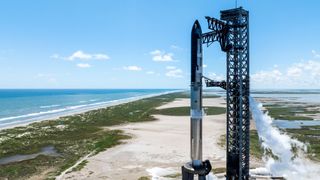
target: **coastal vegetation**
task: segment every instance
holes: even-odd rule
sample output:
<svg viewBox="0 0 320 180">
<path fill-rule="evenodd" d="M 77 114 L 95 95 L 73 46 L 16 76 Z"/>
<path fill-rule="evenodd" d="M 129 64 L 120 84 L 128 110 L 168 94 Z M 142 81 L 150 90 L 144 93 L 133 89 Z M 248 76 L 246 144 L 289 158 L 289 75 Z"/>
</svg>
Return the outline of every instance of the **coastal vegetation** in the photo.
<svg viewBox="0 0 320 180">
<path fill-rule="evenodd" d="M 48 169 L 53 170 L 47 173 L 46 177 L 52 178 L 70 167 L 74 164 L 82 157 L 93 152 L 97 153 L 111 147 L 119 144 L 131 137 L 118 130 L 110 130 L 105 127 L 132 122 L 151 121 L 155 119 L 152 115 L 156 107 L 168 102 L 172 101 L 176 98 L 182 98 L 187 95 L 184 93 L 174 93 L 140 100 L 119 105 L 91 111 L 85 113 L 69 116 L 62 117 L 55 120 L 50 120 L 33 123 L 29 125 L 0 131 L 0 160 L 5 157 L 9 157 L 19 154 L 23 155 L 37 153 L 44 147 L 52 145 L 61 156 L 48 156 L 42 155 L 35 157 L 37 158 L 0 165 L 0 178 L 7 178 L 11 179 L 15 178 L 30 177 L 35 174 L 38 174 Z"/>
<path fill-rule="evenodd" d="M 290 104 L 283 102 L 284 103 L 267 105 L 263 106 L 268 110 L 270 116 L 275 119 L 286 120 L 312 120 L 315 119 L 310 116 L 311 115 L 318 113 L 319 113 L 319 111 L 311 109 L 312 107 L 307 106 Z"/>
<path fill-rule="evenodd" d="M 118 130 L 110 130 L 108 127 L 125 123 L 149 121 L 155 120 L 152 114 L 160 114 L 178 116 L 187 116 L 191 113 L 189 107 L 183 107 L 160 109 L 156 108 L 177 98 L 186 98 L 190 96 L 186 93 L 173 93 L 144 99 L 115 106 L 89 111 L 85 113 L 62 117 L 55 120 L 48 120 L 34 123 L 24 126 L 1 130 L 0 133 L 0 179 L 14 179 L 31 177 L 36 174 L 41 174 L 45 172 L 44 177 L 48 179 L 53 178 L 74 165 L 81 158 L 89 154 L 95 154 L 122 143 L 131 137 Z M 284 129 L 292 136 L 303 142 L 307 143 L 309 157 L 314 160 L 320 160 L 320 147 L 318 143 L 320 134 L 320 126 L 304 126 L 300 129 Z M 318 113 L 318 111 L 308 106 L 302 107 L 285 106 L 281 105 L 267 105 L 266 107 L 272 117 L 290 120 L 297 117 L 301 121 L 300 114 L 307 114 Z M 1 164 L 1 159 L 11 157 L 17 155 L 26 155 L 39 153 L 44 147 L 53 146 L 58 155 L 54 156 L 42 154 L 35 158 L 13 162 L 6 164 Z M 261 159 L 263 155 L 258 135 L 255 130 L 251 130 L 250 153 L 255 158 Z M 207 115 L 216 115 L 225 113 L 226 109 L 223 107 L 208 106 L 203 109 Z M 70 171 L 78 171 L 85 167 L 88 161 L 84 160 Z M 222 146 L 225 146 L 225 135 L 223 135 L 218 143 Z M 216 98 L 218 97 L 210 94 L 207 98 Z M 141 177 L 142 179 L 149 177 Z"/>
<path fill-rule="evenodd" d="M 153 112 L 156 114 L 168 115 L 173 116 L 189 116 L 190 114 L 190 107 L 186 107 L 188 106 L 184 107 L 179 107 L 169 108 L 161 109 L 157 109 Z M 222 107 L 210 106 L 203 108 L 206 115 L 217 115 L 226 113 L 226 108 Z"/>
<path fill-rule="evenodd" d="M 316 161 L 320 161 L 320 146 L 319 142 L 320 138 L 320 126 L 302 126 L 302 128 L 300 129 L 288 129 L 285 131 L 289 132 L 290 135 L 296 138 L 300 141 L 305 143 L 308 147 L 307 148 L 307 153 L 309 158 Z"/>
<path fill-rule="evenodd" d="M 253 155 L 253 157 L 258 159 L 262 159 L 264 152 L 263 148 L 261 146 L 261 142 L 260 142 L 258 134 L 256 130 L 250 130 L 250 153 L 252 157 Z"/>
<path fill-rule="evenodd" d="M 258 159 L 262 159 L 264 151 L 263 150 L 261 146 L 261 141 L 260 143 L 258 134 L 256 130 L 250 130 L 250 155 Z M 226 146 L 226 134 L 222 135 L 221 135 L 217 144 L 225 148 Z"/>
<path fill-rule="evenodd" d="M 85 166 L 88 162 L 89 161 L 85 160 L 83 161 L 76 166 L 76 167 L 71 170 L 73 171 L 79 171 L 85 167 Z"/>
<path fill-rule="evenodd" d="M 202 97 L 205 98 L 209 99 L 212 98 L 219 98 L 222 96 L 217 95 L 204 92 Z M 177 98 L 190 98 L 190 92 L 188 91 L 183 92 L 179 93 L 179 97 L 178 95 Z"/>
<path fill-rule="evenodd" d="M 151 180 L 151 178 L 147 176 L 143 176 L 138 179 L 139 180 Z"/>
</svg>

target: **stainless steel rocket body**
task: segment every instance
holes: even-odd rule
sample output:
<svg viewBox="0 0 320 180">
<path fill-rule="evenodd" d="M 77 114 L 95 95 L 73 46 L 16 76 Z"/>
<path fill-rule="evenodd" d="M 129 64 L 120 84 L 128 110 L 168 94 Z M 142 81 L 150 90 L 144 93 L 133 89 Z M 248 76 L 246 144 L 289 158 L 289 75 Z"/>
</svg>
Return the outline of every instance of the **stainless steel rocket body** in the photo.
<svg viewBox="0 0 320 180">
<path fill-rule="evenodd" d="M 202 161 L 202 118 L 203 114 L 202 103 L 202 49 L 202 31 L 200 25 L 198 21 L 196 21 L 193 26 L 192 30 L 191 47 L 191 113 L 191 157 L 193 166 L 200 166 Z"/>
</svg>

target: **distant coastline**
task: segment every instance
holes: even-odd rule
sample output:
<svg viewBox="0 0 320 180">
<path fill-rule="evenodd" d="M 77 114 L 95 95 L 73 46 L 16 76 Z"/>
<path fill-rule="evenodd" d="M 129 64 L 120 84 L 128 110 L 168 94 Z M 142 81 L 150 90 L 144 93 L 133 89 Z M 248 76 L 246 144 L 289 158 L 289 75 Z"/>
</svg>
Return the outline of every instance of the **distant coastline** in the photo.
<svg viewBox="0 0 320 180">
<path fill-rule="evenodd" d="M 52 120 L 64 116 L 68 116 L 83 113 L 88 111 L 134 101 L 141 99 L 160 95 L 169 93 L 178 92 L 184 90 L 170 89 L 53 89 L 2 89 L 0 92 L 0 104 L 3 107 L 0 112 L 0 129 L 4 129 L 27 125 L 34 122 L 38 122 L 44 120 Z M 43 102 L 41 106 L 39 102 L 38 108 L 32 107 L 29 113 L 4 117 L 4 112 L 9 111 L 11 106 L 15 103 L 21 103 L 15 99 L 21 99 L 22 102 L 29 98 L 38 97 L 38 96 L 44 99 L 44 101 L 49 97 L 49 102 Z M 71 99 L 78 102 L 73 102 L 69 104 L 57 103 L 52 102 L 50 105 L 50 99 L 55 99 L 54 95 L 58 98 L 63 98 L 63 96 L 84 96 L 83 99 L 80 97 L 76 100 Z M 28 95 L 24 95 L 25 91 L 33 93 L 28 98 Z M 115 94 L 108 94 L 108 91 L 115 93 L 117 97 L 111 97 Z M 10 105 L 9 98 L 13 99 L 13 101 Z M 94 99 L 95 95 L 99 95 L 99 98 Z M 93 97 L 89 100 L 91 94 Z M 28 106 L 28 102 L 24 103 Z M 126 94 L 127 92 L 132 94 Z"/>
<path fill-rule="evenodd" d="M 141 99 L 129 102 L 76 114 L 69 116 L 65 116 L 52 120 L 47 120 L 13 128 L 4 129 L 0 131 L 0 159 L 8 160 L 21 158 L 20 157 L 39 155 L 32 159 L 27 159 L 18 162 L 0 165 L 0 178 L 22 178 L 20 177 L 34 179 L 33 174 L 42 178 L 35 178 L 42 179 L 50 177 L 54 177 L 58 175 L 74 165 L 80 158 L 90 155 L 95 154 L 122 143 L 122 141 L 132 138 L 120 130 L 115 130 L 109 129 L 111 126 L 136 122 L 146 122 L 156 120 L 153 116 L 156 107 L 172 101 L 178 97 L 187 97 L 187 93 L 175 93 L 171 91 L 150 95 L 148 95 L 153 97 L 140 97 Z M 57 152 L 59 156 L 43 155 L 42 149 L 47 147 L 54 147 L 53 151 Z M 49 174 L 45 173 L 50 170 Z M 11 172 L 17 172 L 12 174 Z"/>
<path fill-rule="evenodd" d="M 188 137 L 190 94 L 186 91 L 182 93 L 174 93 L 170 91 L 158 96 L 154 94 L 149 98 L 144 97 L 126 103 L 122 102 L 117 105 L 107 107 L 62 117 L 51 120 L 47 120 L 13 128 L 4 129 L 0 131 L 0 160 L 12 163 L 0 165 L 0 177 L 11 178 L 29 177 L 30 179 L 53 178 L 59 175 L 68 176 L 85 172 L 90 176 L 92 171 L 87 171 L 90 166 L 95 172 L 106 165 L 97 166 L 94 160 L 90 162 L 90 158 L 95 156 L 109 158 L 114 157 L 105 150 L 126 142 L 135 142 L 139 137 L 144 138 L 137 141 L 139 146 L 131 145 L 144 153 L 137 152 L 137 156 L 152 152 L 162 160 L 173 159 L 158 155 L 162 153 L 167 154 L 170 147 L 175 148 L 170 150 L 175 157 L 188 158 L 184 147 Z M 320 119 L 320 111 L 319 106 L 302 101 L 298 103 L 300 95 L 294 98 L 280 95 L 273 98 L 267 97 L 257 97 L 258 101 L 263 103 L 265 110 L 269 111 L 270 116 L 276 119 L 283 118 L 288 123 L 306 119 L 300 122 L 301 129 L 284 127 L 283 130 L 292 136 L 307 144 L 309 150 L 307 154 L 309 159 L 320 162 L 320 150 L 317 144 L 320 126 L 306 126 L 309 121 Z M 210 137 L 210 142 L 218 148 L 222 154 L 214 158 L 219 165 L 215 172 L 224 172 L 224 164 L 223 151 L 225 127 L 225 98 L 215 91 L 204 91 L 204 101 L 206 118 L 213 118 L 209 121 L 215 124 L 203 126 L 210 129 L 210 132 L 219 133 Z M 251 149 L 253 164 L 258 166 L 263 155 L 259 139 L 252 123 L 251 136 Z M 140 174 L 133 171 L 135 176 L 143 177 L 147 175 L 146 170 L 147 166 L 140 166 L 138 161 Z M 117 157 L 123 158 L 123 163 L 127 164 L 132 154 L 128 153 L 121 154 Z M 150 158 L 143 155 L 141 159 L 150 162 Z M 167 141 L 181 136 L 182 139 L 177 141 Z M 128 152 L 127 146 L 118 146 L 118 148 L 124 147 L 123 151 Z M 52 153 L 44 151 L 45 148 L 52 148 Z M 163 144 L 169 142 L 168 147 L 163 148 Z M 180 164 L 172 164 L 172 167 L 180 167 Z M 150 140 L 154 143 L 151 147 L 147 140 Z M 115 157 L 114 161 L 118 163 L 120 158 Z M 117 148 L 110 152 L 120 152 Z M 110 171 L 113 171 L 115 166 L 110 166 Z M 169 129 L 173 133 L 166 133 Z M 123 168 L 126 173 L 131 172 Z M 116 170 L 114 175 L 120 174 Z M 208 119 L 203 122 L 208 124 Z M 148 133 L 154 134 L 153 138 Z M 178 141 L 181 146 L 176 146 Z M 98 161 L 104 163 L 110 161 Z M 158 162 L 153 166 L 159 166 Z M 23 160 L 11 162 L 18 159 Z M 214 126 L 215 131 L 211 131 Z M 84 167 L 88 168 L 81 171 Z M 212 137 L 215 137 L 214 143 Z M 186 154 L 181 156 L 182 152 Z M 177 128 L 181 128 L 178 132 Z"/>
</svg>

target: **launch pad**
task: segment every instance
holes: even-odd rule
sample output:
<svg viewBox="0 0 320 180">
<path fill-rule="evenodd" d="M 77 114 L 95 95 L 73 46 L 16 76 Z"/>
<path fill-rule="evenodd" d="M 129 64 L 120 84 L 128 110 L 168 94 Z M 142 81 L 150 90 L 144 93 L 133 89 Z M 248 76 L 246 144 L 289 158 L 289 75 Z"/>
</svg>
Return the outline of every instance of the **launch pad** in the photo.
<svg viewBox="0 0 320 180">
<path fill-rule="evenodd" d="M 202 82 L 205 81 L 207 87 L 219 87 L 226 90 L 227 111 L 226 153 L 227 157 L 226 170 L 226 180 L 249 180 L 249 164 L 250 122 L 249 99 L 250 90 L 249 85 L 249 12 L 240 7 L 233 9 L 221 11 L 221 15 L 220 20 L 210 17 L 206 17 L 210 31 L 203 34 L 198 20 L 194 23 L 191 35 L 191 137 L 190 141 L 191 145 L 191 161 L 182 167 L 182 180 L 194 180 L 194 175 L 198 175 L 198 180 L 205 180 L 207 175 L 211 170 L 211 165 L 208 160 L 202 161 L 202 118 L 203 114 L 202 105 Z M 226 71 L 226 81 L 215 81 L 203 76 L 203 63 L 202 44 L 209 46 L 215 42 L 219 42 L 222 51 L 226 53 L 226 62 L 227 66 Z"/>
</svg>

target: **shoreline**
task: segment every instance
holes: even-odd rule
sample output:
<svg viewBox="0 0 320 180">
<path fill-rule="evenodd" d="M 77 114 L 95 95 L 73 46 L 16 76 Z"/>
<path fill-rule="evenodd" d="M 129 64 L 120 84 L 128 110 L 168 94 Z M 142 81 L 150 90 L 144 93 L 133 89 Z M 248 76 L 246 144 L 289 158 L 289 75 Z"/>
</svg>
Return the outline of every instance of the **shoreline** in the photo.
<svg viewBox="0 0 320 180">
<path fill-rule="evenodd" d="M 55 157 L 39 156 L 34 159 L 0 166 L 0 179 L 3 177 L 12 179 L 15 175 L 9 175 L 12 168 L 21 173 L 27 173 L 29 179 L 39 179 L 60 177 L 64 178 L 69 177 L 75 179 L 86 179 L 90 177 L 96 178 L 110 176 L 114 179 L 124 178 L 131 175 L 138 178 L 143 177 L 158 176 L 160 172 L 170 172 L 167 176 L 177 178 L 180 172 L 178 168 L 189 160 L 189 112 L 177 111 L 177 107 L 189 107 L 188 95 L 184 93 L 171 93 L 138 100 L 69 116 L 61 117 L 57 119 L 38 122 L 31 125 L 8 129 L 0 130 L 0 158 L 20 154 L 30 154 L 37 153 L 43 146 L 52 145 L 62 157 Z M 221 138 L 225 133 L 225 114 L 215 110 L 225 106 L 224 97 L 204 97 L 204 105 L 218 114 L 204 116 L 204 157 L 214 163 L 214 172 L 221 172 L 225 170 L 225 151 L 221 145 Z M 258 167 L 262 164 L 259 158 L 251 158 L 251 167 Z M 166 109 L 174 109 L 173 114 L 169 115 L 164 113 Z M 258 138 L 254 143 L 256 148 L 252 152 L 260 148 Z M 254 122 L 251 126 L 254 130 Z"/>
<path fill-rule="evenodd" d="M 34 179 L 33 175 L 41 175 L 41 177 L 36 177 L 35 179 L 53 178 L 76 163 L 81 158 L 92 152 L 96 154 L 114 146 L 121 144 L 130 137 L 120 130 L 107 129 L 104 127 L 111 127 L 116 125 L 133 123 L 154 121 L 155 119 L 152 114 L 156 107 L 172 101 L 176 98 L 182 97 L 186 97 L 186 94 L 181 92 L 179 93 L 167 92 L 166 94 L 142 99 L 114 106 L 89 111 L 85 113 L 69 116 L 62 117 L 54 120 L 49 120 L 38 122 L 24 126 L 8 129 L 4 129 L 0 131 L 0 158 L 9 157 L 19 154 L 24 155 L 38 153 L 44 147 L 50 145 L 54 147 L 61 156 L 57 157 L 45 156 L 38 156 L 34 159 L 3 165 L 0 166 L 0 178 L 17 179 L 21 177 Z"/>
<path fill-rule="evenodd" d="M 182 92 L 186 91 L 184 90 L 175 90 L 173 91 L 169 91 L 161 93 L 157 93 L 153 94 L 138 96 L 134 97 L 126 98 L 104 102 L 98 102 L 102 104 L 100 104 L 89 107 L 84 108 L 82 109 L 80 108 L 76 110 L 72 110 L 67 112 L 63 112 L 55 114 L 49 115 L 45 115 L 42 117 L 37 117 L 25 120 L 29 122 L 24 122 L 17 124 L 10 125 L 8 126 L 0 127 L 0 131 L 7 129 L 8 129 L 27 126 L 33 123 L 45 121 L 49 121 L 56 120 L 63 117 L 68 116 L 72 116 L 81 114 L 92 111 L 93 110 L 97 110 L 110 107 L 119 105 L 136 101 L 147 98 L 149 98 L 163 95 Z"/>
</svg>

